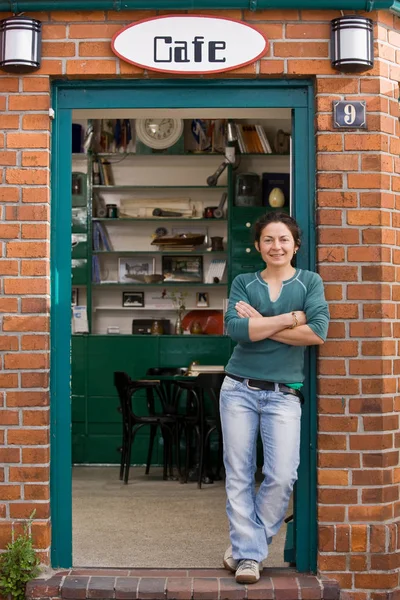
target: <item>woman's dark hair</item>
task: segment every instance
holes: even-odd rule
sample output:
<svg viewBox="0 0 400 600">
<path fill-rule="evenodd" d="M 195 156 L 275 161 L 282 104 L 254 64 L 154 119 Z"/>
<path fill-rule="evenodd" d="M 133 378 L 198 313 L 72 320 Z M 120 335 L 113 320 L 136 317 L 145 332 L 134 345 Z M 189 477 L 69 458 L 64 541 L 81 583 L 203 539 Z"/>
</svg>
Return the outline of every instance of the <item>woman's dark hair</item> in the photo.
<svg viewBox="0 0 400 600">
<path fill-rule="evenodd" d="M 282 212 L 268 212 L 260 217 L 254 224 L 255 241 L 259 243 L 261 236 L 262 232 L 267 225 L 271 223 L 282 223 L 286 225 L 290 231 L 294 239 L 295 244 L 299 249 L 301 245 L 301 232 L 300 228 L 295 219 L 290 216 L 286 213 Z"/>
</svg>

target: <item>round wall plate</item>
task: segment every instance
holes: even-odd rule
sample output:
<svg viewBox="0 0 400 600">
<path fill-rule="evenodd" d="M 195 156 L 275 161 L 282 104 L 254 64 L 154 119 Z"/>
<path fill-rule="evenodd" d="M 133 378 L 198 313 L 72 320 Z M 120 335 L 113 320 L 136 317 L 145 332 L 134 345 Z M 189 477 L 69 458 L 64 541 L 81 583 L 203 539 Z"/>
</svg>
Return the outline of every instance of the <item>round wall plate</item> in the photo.
<svg viewBox="0 0 400 600">
<path fill-rule="evenodd" d="M 167 118 L 152 118 L 136 119 L 136 133 L 139 140 L 151 148 L 161 150 L 169 147 L 176 143 L 182 135 L 184 125 L 182 119 Z"/>
</svg>

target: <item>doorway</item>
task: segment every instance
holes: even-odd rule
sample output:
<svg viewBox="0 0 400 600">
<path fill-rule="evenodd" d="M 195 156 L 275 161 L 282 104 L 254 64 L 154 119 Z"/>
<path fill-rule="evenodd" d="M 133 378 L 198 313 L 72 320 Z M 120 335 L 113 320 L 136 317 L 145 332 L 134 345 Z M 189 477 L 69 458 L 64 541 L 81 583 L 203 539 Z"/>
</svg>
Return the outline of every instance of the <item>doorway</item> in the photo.
<svg viewBox="0 0 400 600">
<path fill-rule="evenodd" d="M 252 115 L 258 110 L 276 109 L 291 111 L 292 118 L 293 160 L 292 167 L 294 200 L 292 210 L 303 231 L 304 243 L 298 266 L 313 269 L 315 241 L 314 235 L 313 176 L 313 97 L 311 85 L 301 82 L 234 81 L 206 82 L 188 80 L 164 82 L 91 82 L 71 83 L 61 82 L 54 85 L 53 105 L 56 115 L 53 132 L 52 173 L 53 188 L 52 207 L 52 352 L 51 379 L 52 401 L 52 522 L 53 526 L 52 563 L 55 567 L 68 567 L 72 565 L 72 483 L 71 466 L 72 462 L 70 428 L 72 423 L 70 384 L 70 350 L 71 330 L 70 323 L 71 273 L 70 232 L 71 212 L 71 133 L 74 111 L 87 111 L 95 117 L 106 111 L 110 114 L 123 115 L 123 111 L 138 110 L 168 111 L 177 115 L 189 110 L 192 118 L 196 111 L 224 111 L 227 116 L 245 108 Z M 305 392 L 309 399 L 303 412 L 301 464 L 294 502 L 295 520 L 294 533 L 296 566 L 301 571 L 314 570 L 316 549 L 315 532 L 316 527 L 315 506 L 315 370 L 313 352 L 309 354 L 307 366 L 309 375 Z M 87 364 L 86 368 L 100 368 L 98 364 L 94 367 Z M 160 348 L 156 352 L 169 352 Z"/>
</svg>

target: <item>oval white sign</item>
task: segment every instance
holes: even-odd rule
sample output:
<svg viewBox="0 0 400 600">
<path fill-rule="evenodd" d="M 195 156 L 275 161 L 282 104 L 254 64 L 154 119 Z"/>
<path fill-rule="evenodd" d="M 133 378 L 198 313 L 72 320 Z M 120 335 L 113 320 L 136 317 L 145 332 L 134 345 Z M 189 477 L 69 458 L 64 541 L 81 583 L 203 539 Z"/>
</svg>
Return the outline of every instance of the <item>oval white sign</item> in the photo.
<svg viewBox="0 0 400 600">
<path fill-rule="evenodd" d="M 132 23 L 115 34 L 112 40 L 112 50 L 122 60 L 150 70 L 172 73 L 198 74 L 205 73 L 216 73 L 235 69 L 256 61 L 268 51 L 268 40 L 253 27 L 245 23 L 225 18 L 197 15 L 175 15 L 156 17 Z"/>
</svg>

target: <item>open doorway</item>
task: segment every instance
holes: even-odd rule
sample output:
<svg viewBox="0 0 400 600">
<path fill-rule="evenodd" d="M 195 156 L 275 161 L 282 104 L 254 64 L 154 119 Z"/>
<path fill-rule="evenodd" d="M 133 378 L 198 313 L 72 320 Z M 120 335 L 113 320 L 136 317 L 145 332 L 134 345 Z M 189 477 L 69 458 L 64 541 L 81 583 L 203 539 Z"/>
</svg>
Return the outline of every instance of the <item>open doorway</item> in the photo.
<svg viewBox="0 0 400 600">
<path fill-rule="evenodd" d="M 163 438 L 159 427 L 150 459 L 150 473 L 145 475 L 151 428 L 142 426 L 133 442 L 128 487 L 119 480 L 119 465 L 121 458 L 123 413 L 114 380 L 114 371 L 124 371 L 134 380 L 147 378 L 151 370 L 188 369 L 191 363 L 198 362 L 204 371 L 225 368 L 233 346 L 224 333 L 223 317 L 231 281 L 238 273 L 264 268 L 253 245 L 251 224 L 264 212 L 278 209 L 291 213 L 291 110 L 278 109 L 206 109 L 106 111 L 74 111 L 72 160 L 72 430 L 73 497 L 73 566 L 188 567 L 218 567 L 229 543 L 223 474 L 215 478 L 219 442 L 217 429 L 210 435 L 209 452 L 201 490 L 197 485 L 198 441 L 194 430 L 189 437 L 192 454 L 187 483 L 180 485 L 174 460 L 172 482 L 162 480 Z M 285 526 L 271 547 L 268 565 L 284 566 Z M 132 397 L 139 415 L 148 415 L 144 390 Z M 230 162 L 218 177 L 221 165 L 227 155 Z M 183 531 L 191 531 L 190 540 L 182 541 Z M 180 452 L 185 454 L 185 443 L 180 435 Z M 231 140 L 227 139 L 228 122 L 233 131 Z M 162 333 L 153 330 L 156 323 L 162 324 Z M 206 419 L 214 418 L 208 405 Z M 163 414 L 163 406 L 157 405 L 157 414 Z M 183 405 L 180 417 L 188 411 Z"/>
<path fill-rule="evenodd" d="M 216 102 L 209 85 L 203 98 L 192 96 L 184 108 L 178 108 L 158 89 L 146 109 L 132 108 L 114 108 L 123 98 L 109 93 L 106 100 L 100 88 L 86 96 L 70 98 L 64 111 L 60 105 L 58 128 L 67 134 L 62 141 L 71 140 L 72 124 L 81 125 L 84 133 L 90 120 L 96 127 L 103 121 L 130 120 L 131 132 L 136 120 L 177 118 L 183 121 L 183 148 L 178 152 L 142 152 L 98 151 L 100 183 L 93 183 L 95 154 L 78 152 L 68 156 L 60 143 L 57 166 L 69 191 L 69 224 L 74 207 L 74 184 L 86 193 L 86 230 L 76 231 L 73 243 L 72 258 L 72 267 L 73 308 L 86 307 L 87 331 L 76 331 L 76 322 L 85 312 L 74 310 L 72 345 L 72 439 L 70 461 L 72 493 L 64 495 L 64 507 L 59 500 L 65 482 L 53 478 L 54 505 L 70 512 L 71 550 L 54 543 L 55 553 L 64 554 L 62 559 L 55 558 L 54 565 L 71 566 L 219 566 L 228 541 L 223 479 L 197 489 L 196 482 L 163 481 L 161 468 L 162 444 L 159 439 L 155 445 L 149 476 L 143 473 L 149 438 L 144 434 L 135 441 L 133 464 L 127 487 L 119 479 L 121 420 L 112 375 L 116 370 L 124 370 L 133 378 L 143 378 L 151 367 L 186 367 L 195 360 L 204 365 L 220 366 L 226 364 L 232 344 L 223 333 L 141 335 L 133 332 L 134 321 L 159 322 L 160 307 L 157 303 L 167 274 L 176 272 L 172 262 L 163 262 L 165 252 L 150 244 L 157 225 L 146 217 L 128 211 L 144 208 L 154 200 L 166 200 L 163 210 L 183 211 L 186 207 L 170 201 L 191 199 L 200 218 L 192 221 L 208 231 L 194 233 L 205 236 L 202 250 L 185 248 L 186 255 L 203 258 L 184 268 L 186 275 L 207 277 L 213 259 L 205 240 L 222 237 L 222 255 L 226 253 L 225 266 L 217 283 L 196 282 L 186 299 L 188 312 L 212 310 L 222 315 L 231 279 L 245 268 L 256 270 L 247 225 L 267 206 L 268 198 L 263 190 L 263 175 L 286 175 L 293 193 L 284 193 L 286 208 L 300 220 L 306 237 L 312 228 L 309 208 L 305 203 L 296 209 L 294 199 L 309 199 L 309 156 L 303 150 L 310 126 L 305 94 L 281 89 L 278 103 L 275 89 L 268 101 L 268 94 L 253 95 L 255 106 L 248 108 L 226 108 L 234 103 L 232 92 L 224 88 L 218 108 L 203 108 Z M 217 172 L 224 155 L 224 144 L 210 151 L 196 146 L 198 142 L 193 133 L 193 121 L 225 121 L 229 119 L 242 126 L 260 125 L 274 150 L 278 131 L 293 137 L 294 157 L 301 134 L 303 153 L 293 165 L 288 145 L 283 152 L 265 152 L 261 138 L 248 138 L 248 151 L 238 150 L 238 164 L 228 166 L 218 178 L 217 187 L 207 185 L 207 179 Z M 237 176 L 258 173 L 261 204 L 250 205 L 247 199 L 237 201 Z M 148 275 L 165 275 L 161 283 L 137 281 L 128 284 L 120 280 L 134 264 L 130 259 L 140 256 L 152 259 L 140 263 Z M 308 449 L 302 460 L 303 476 L 296 496 L 301 497 L 312 479 Z M 93 247 L 93 222 L 100 222 L 110 244 L 109 249 Z M 285 565 L 285 527 L 276 541 L 276 565 Z M 205 217 L 205 209 L 219 207 L 222 197 L 222 187 L 228 190 L 222 218 Z M 175 325 L 175 307 L 163 307 L 163 321 Z M 306 252 L 298 259 L 308 268 L 313 254 L 307 239 Z M 107 216 L 97 217 L 97 195 L 103 196 Z M 307 527 L 312 513 L 308 500 L 300 527 Z M 182 229 L 183 222 L 164 221 L 163 226 L 170 235 L 168 228 Z M 308 570 L 313 550 L 310 546 L 304 565 L 297 561 L 299 569 Z M 294 541 L 288 540 L 286 557 L 295 558 Z M 310 436 L 308 408 L 305 413 L 305 440 Z M 82 188 L 72 177 L 72 173 L 84 174 Z M 206 294 L 207 306 L 199 306 L 198 294 Z M 149 530 L 138 522 L 147 519 L 154 528 Z M 54 537 L 61 540 L 55 518 Z M 82 220 L 82 211 L 77 210 L 74 222 Z M 180 550 L 173 555 L 165 549 L 172 546 Z M 195 541 L 196 530 L 205 551 Z M 296 99 L 303 105 L 296 115 Z M 178 282 L 172 279 L 170 286 L 179 289 Z M 186 104 L 179 90 L 179 105 Z M 86 271 L 86 280 L 79 280 L 79 274 Z M 295 515 L 299 500 L 293 502 Z M 137 538 L 139 525 L 143 540 Z M 132 189 L 141 187 L 140 196 Z M 126 540 L 133 541 L 131 551 Z M 110 561 L 112 545 L 116 549 Z M 98 552 L 104 546 L 105 556 Z"/>
</svg>

